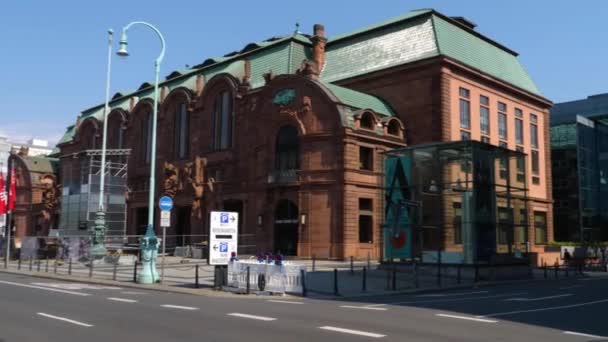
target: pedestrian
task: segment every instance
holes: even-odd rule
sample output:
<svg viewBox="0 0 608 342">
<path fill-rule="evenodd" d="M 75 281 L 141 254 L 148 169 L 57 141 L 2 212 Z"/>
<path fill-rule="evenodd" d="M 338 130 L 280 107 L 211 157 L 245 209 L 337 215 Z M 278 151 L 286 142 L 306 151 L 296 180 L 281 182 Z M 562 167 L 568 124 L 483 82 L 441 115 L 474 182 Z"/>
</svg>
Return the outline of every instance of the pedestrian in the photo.
<svg viewBox="0 0 608 342">
<path fill-rule="evenodd" d="M 571 257 L 571 255 L 568 249 L 566 249 L 564 253 L 564 258 L 563 256 L 564 262 L 568 267 L 570 265 Z"/>
</svg>

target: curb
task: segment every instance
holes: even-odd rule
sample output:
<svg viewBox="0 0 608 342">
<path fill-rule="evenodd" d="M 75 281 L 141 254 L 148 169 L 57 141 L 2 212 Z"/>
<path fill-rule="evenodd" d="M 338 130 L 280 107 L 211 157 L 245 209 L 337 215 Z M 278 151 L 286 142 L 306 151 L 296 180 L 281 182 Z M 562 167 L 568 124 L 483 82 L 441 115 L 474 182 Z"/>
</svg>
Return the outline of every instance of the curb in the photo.
<svg viewBox="0 0 608 342">
<path fill-rule="evenodd" d="M 0 273 L 25 276 L 30 276 L 38 278 L 50 279 L 64 281 L 71 281 L 89 284 L 105 285 L 126 288 L 148 290 L 169 293 L 174 293 L 214 297 L 234 297 L 234 295 L 232 294 L 214 290 L 209 288 L 197 288 L 199 289 L 182 288 L 175 286 L 157 284 L 147 285 L 109 280 L 75 276 L 67 276 L 43 273 L 24 271 L 17 271 L 2 269 L 0 269 Z"/>
</svg>

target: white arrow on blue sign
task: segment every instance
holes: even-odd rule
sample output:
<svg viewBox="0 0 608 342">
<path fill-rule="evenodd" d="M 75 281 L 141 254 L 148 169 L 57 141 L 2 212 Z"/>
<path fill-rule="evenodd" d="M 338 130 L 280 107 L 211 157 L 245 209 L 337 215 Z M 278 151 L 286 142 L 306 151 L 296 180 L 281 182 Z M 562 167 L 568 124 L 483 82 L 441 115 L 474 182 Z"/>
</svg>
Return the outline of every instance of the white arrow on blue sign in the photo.
<svg viewBox="0 0 608 342">
<path fill-rule="evenodd" d="M 159 200 L 159 207 L 160 209 L 165 211 L 169 211 L 172 209 L 173 205 L 173 201 L 170 197 L 166 196 L 162 196 Z"/>
</svg>

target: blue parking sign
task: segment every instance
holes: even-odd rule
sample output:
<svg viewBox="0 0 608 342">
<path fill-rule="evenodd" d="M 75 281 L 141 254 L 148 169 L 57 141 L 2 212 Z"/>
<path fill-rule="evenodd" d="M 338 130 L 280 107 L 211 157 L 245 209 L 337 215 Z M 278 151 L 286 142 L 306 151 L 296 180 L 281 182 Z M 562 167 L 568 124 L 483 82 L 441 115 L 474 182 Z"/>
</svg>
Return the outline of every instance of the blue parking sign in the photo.
<svg viewBox="0 0 608 342">
<path fill-rule="evenodd" d="M 228 224 L 229 222 L 229 214 L 227 213 L 221 213 L 220 218 L 220 223 L 224 224 Z"/>
<path fill-rule="evenodd" d="M 227 253 L 228 251 L 228 243 L 226 242 L 221 242 L 220 245 L 219 250 L 220 248 L 220 253 Z"/>
</svg>

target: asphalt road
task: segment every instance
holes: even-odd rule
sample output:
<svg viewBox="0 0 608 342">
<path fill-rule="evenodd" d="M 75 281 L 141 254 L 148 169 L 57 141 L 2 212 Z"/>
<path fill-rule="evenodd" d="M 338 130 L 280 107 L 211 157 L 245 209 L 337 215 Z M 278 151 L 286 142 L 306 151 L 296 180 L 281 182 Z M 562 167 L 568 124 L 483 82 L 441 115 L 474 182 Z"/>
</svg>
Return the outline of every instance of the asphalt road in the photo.
<svg viewBox="0 0 608 342">
<path fill-rule="evenodd" d="M 147 341 L 406 341 L 608 341 L 608 327 L 604 308 L 608 308 L 607 278 L 568 279 L 423 294 L 378 297 L 353 300 L 318 300 L 283 297 L 260 297 L 231 296 L 205 297 L 53 281 L 32 277 L 0 274 L 0 342 L 41 341 L 110 341 L 114 340 Z"/>
</svg>

